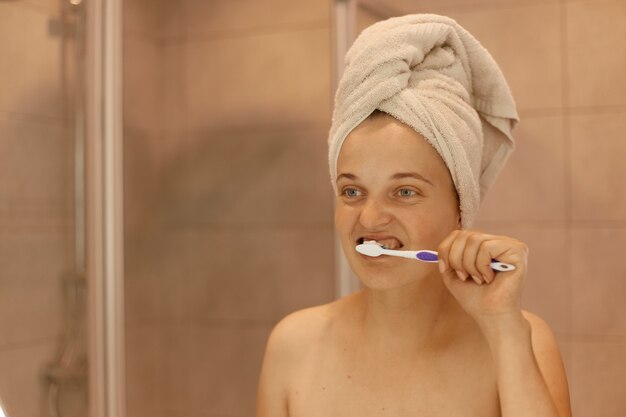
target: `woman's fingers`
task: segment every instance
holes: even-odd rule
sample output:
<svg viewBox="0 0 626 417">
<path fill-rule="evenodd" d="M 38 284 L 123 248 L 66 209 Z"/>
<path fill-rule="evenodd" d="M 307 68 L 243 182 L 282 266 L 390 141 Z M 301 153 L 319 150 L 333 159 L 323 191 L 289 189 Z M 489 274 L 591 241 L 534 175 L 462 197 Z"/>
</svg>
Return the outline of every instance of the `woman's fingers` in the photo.
<svg viewBox="0 0 626 417">
<path fill-rule="evenodd" d="M 460 230 L 455 230 L 449 234 L 440 244 L 437 250 L 439 259 L 439 269 L 442 274 L 452 269 L 448 261 L 449 256 L 450 246 L 456 237 L 457 234 L 460 233 Z"/>
<path fill-rule="evenodd" d="M 490 282 L 485 275 L 484 271 L 479 268 L 477 261 L 479 256 L 485 252 L 481 252 L 482 244 L 488 239 L 487 235 L 475 233 L 468 234 L 466 241 L 465 250 L 463 254 L 463 269 L 478 283 L 479 279 L 481 284 Z"/>
<path fill-rule="evenodd" d="M 495 274 L 490 265 L 492 257 L 490 251 L 494 246 L 485 244 L 496 238 L 495 236 L 464 230 L 456 230 L 449 235 L 440 245 L 438 249 L 440 259 L 445 268 L 442 268 L 442 273 L 449 270 L 454 270 L 459 278 L 465 282 L 470 276 L 477 284 L 488 283 L 493 281 Z"/>
<path fill-rule="evenodd" d="M 475 260 L 475 264 L 477 269 L 480 273 L 483 278 L 487 283 L 491 283 L 495 277 L 495 273 L 490 265 L 492 261 L 492 257 L 489 250 L 489 240 L 484 240 L 486 241 L 481 242 L 480 248 L 477 253 Z"/>
<path fill-rule="evenodd" d="M 505 237 L 495 239 L 484 242 L 485 251 L 490 257 L 489 262 L 492 259 L 496 259 L 502 262 L 505 262 L 521 266 L 525 265 L 528 257 L 528 247 L 525 243 L 513 238 Z"/>
<path fill-rule="evenodd" d="M 468 272 L 464 269 L 463 265 L 463 261 L 464 253 L 466 249 L 466 245 L 467 235 L 463 233 L 459 233 L 455 239 L 451 243 L 448 258 L 448 262 L 451 268 L 456 271 L 459 278 L 464 282 L 469 276 Z M 474 279 L 478 285 L 481 282 Z"/>
<path fill-rule="evenodd" d="M 516 239 L 505 236 L 488 235 L 476 231 L 458 230 L 447 236 L 438 248 L 441 261 L 439 266 L 446 265 L 446 270 L 442 274 L 443 282 L 451 293 L 459 302 L 463 309 L 478 320 L 482 320 L 486 317 L 491 317 L 495 314 L 519 310 L 522 282 L 526 275 L 528 248 L 524 243 Z M 490 265 L 493 258 L 503 262 L 510 263 L 516 266 L 516 270 L 509 272 L 499 272 L 492 270 Z"/>
<path fill-rule="evenodd" d="M 476 275 L 473 267 L 469 268 L 465 265 L 465 259 L 469 260 L 471 257 L 471 251 L 475 249 L 468 247 L 468 240 L 470 236 L 467 232 L 461 231 L 456 231 L 440 245 L 440 257 L 443 257 L 445 263 L 449 269 L 454 271 L 460 280 L 465 281 L 470 278 L 479 285 L 483 283 L 482 279 Z M 443 249 L 444 255 L 442 256 L 441 254 Z"/>
</svg>

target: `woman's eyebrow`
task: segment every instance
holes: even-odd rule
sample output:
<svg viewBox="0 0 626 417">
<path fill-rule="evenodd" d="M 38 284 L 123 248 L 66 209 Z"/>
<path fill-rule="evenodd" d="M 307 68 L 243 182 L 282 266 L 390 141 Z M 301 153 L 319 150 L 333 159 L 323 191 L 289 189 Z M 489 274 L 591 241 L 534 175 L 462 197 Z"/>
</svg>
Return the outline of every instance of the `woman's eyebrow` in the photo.
<svg viewBox="0 0 626 417">
<path fill-rule="evenodd" d="M 418 173 L 416 172 L 403 172 L 401 173 L 397 173 L 391 176 L 391 179 L 401 179 L 409 177 L 412 178 L 423 181 L 433 186 L 435 185 L 429 180 Z"/>
<path fill-rule="evenodd" d="M 341 179 L 343 178 L 351 180 L 356 180 L 358 177 L 356 175 L 349 173 L 342 173 L 338 175 L 336 180 L 337 182 Z"/>
</svg>

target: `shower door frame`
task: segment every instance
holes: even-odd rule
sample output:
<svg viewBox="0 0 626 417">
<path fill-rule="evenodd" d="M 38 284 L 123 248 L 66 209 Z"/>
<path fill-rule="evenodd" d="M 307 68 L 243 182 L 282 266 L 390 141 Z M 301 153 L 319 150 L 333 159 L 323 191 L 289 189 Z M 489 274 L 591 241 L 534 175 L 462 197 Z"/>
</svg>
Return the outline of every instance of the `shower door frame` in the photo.
<svg viewBox="0 0 626 417">
<path fill-rule="evenodd" d="M 89 382 L 89 417 L 126 417 L 124 292 L 123 187 L 122 63 L 122 0 L 82 0 L 86 3 L 86 109 L 85 180 L 86 214 L 86 238 L 85 253 L 87 285 Z"/>
<path fill-rule="evenodd" d="M 122 0 L 81 0 L 86 2 L 86 107 L 85 182 L 86 211 L 85 216 L 86 236 L 85 255 L 88 299 L 89 417 L 126 417 L 124 277 L 123 152 L 122 65 Z M 343 72 L 343 62 L 345 53 L 355 37 L 356 0 L 335 0 L 333 10 L 335 55 L 334 90 Z M 340 246 L 336 240 L 336 296 L 341 297 L 359 289 L 358 280 L 350 270 Z"/>
<path fill-rule="evenodd" d="M 344 62 L 346 53 L 356 38 L 356 12 L 358 5 L 358 0 L 334 0 L 332 11 L 333 33 L 333 65 L 334 69 L 332 79 L 333 96 L 334 96 L 345 67 Z M 345 256 L 338 237 L 335 235 L 334 243 L 335 255 L 335 297 L 340 298 L 349 295 L 361 288 L 360 281 L 352 271 Z"/>
</svg>

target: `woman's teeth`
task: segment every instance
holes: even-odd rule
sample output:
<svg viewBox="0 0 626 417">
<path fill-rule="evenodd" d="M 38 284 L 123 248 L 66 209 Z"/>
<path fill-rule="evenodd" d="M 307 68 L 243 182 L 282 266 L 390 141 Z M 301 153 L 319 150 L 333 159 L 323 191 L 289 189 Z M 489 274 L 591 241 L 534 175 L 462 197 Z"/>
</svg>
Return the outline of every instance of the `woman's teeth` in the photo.
<svg viewBox="0 0 626 417">
<path fill-rule="evenodd" d="M 403 246 L 400 241 L 394 238 L 386 238 L 388 239 L 372 240 L 367 240 L 363 239 L 363 243 L 366 244 L 377 244 L 382 247 L 386 249 L 393 249 L 391 250 L 397 249 Z"/>
<path fill-rule="evenodd" d="M 392 250 L 400 248 L 402 245 L 397 239 L 393 238 L 390 238 L 386 239 L 378 240 L 377 242 L 387 249 L 392 249 Z"/>
</svg>

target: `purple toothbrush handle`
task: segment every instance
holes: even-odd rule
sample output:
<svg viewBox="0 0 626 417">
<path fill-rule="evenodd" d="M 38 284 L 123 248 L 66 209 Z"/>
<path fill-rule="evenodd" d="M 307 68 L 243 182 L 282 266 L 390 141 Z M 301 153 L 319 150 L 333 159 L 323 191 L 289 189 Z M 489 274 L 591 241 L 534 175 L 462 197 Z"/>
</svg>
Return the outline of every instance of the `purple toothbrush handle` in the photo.
<svg viewBox="0 0 626 417">
<path fill-rule="evenodd" d="M 432 251 L 419 251 L 415 254 L 417 259 L 425 262 L 438 262 L 438 257 L 436 253 Z M 500 262 L 496 259 L 492 259 L 491 268 L 497 271 L 505 271 L 503 272 L 510 271 L 516 269 L 514 265 L 509 264 Z"/>
<path fill-rule="evenodd" d="M 438 258 L 437 254 L 433 252 L 424 251 L 421 251 L 417 252 L 416 257 L 417 259 L 426 262 L 438 262 Z"/>
</svg>

